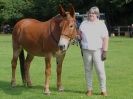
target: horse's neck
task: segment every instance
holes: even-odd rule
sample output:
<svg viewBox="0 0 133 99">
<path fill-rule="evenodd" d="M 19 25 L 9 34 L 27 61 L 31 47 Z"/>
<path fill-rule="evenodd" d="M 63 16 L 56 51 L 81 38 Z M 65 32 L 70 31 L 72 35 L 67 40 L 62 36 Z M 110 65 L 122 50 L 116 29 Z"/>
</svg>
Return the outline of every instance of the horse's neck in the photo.
<svg viewBox="0 0 133 99">
<path fill-rule="evenodd" d="M 51 29 L 54 30 L 52 31 L 56 33 L 56 30 L 60 35 L 61 29 L 60 28 L 60 24 L 63 18 L 59 15 L 56 16 L 49 20 L 50 24 L 51 22 L 51 27 L 55 29 Z"/>
<path fill-rule="evenodd" d="M 44 23 L 45 26 L 46 24 L 47 28 L 48 31 L 47 31 L 51 38 L 53 43 L 56 43 L 57 46 L 60 38 L 61 30 L 59 25 L 61 21 L 60 16 L 56 16 L 54 17 L 49 20 L 45 22 Z M 49 38 L 49 40 L 50 40 L 50 39 Z"/>
</svg>

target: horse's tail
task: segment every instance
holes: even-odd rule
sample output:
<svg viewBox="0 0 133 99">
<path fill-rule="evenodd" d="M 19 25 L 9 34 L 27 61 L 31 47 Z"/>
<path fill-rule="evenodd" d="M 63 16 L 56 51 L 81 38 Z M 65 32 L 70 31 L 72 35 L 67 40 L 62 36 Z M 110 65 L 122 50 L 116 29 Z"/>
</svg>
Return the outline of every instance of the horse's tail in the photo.
<svg viewBox="0 0 133 99">
<path fill-rule="evenodd" d="M 21 75 L 23 82 L 25 79 L 25 71 L 24 60 L 25 62 L 24 50 L 22 49 L 19 56 L 20 63 L 20 67 Z"/>
</svg>

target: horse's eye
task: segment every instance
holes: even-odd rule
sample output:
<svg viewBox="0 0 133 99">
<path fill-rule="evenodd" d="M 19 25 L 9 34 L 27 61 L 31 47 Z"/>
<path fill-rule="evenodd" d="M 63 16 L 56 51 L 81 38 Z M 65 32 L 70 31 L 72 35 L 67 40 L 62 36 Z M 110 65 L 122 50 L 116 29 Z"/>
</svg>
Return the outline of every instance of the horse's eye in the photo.
<svg viewBox="0 0 133 99">
<path fill-rule="evenodd" d="M 70 28 L 73 28 L 73 25 L 70 25 Z"/>
</svg>

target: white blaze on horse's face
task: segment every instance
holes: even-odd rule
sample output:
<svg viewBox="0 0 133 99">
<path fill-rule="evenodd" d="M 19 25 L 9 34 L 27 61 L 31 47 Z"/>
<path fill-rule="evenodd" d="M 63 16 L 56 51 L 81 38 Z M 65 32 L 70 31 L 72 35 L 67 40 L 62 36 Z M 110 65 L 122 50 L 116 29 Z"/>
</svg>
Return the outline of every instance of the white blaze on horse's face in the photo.
<svg viewBox="0 0 133 99">
<path fill-rule="evenodd" d="M 75 21 L 71 19 L 71 21 L 69 18 L 69 20 L 62 22 L 61 27 L 62 32 L 61 33 L 60 39 L 58 45 L 61 51 L 66 51 L 68 47 L 71 40 L 76 36 L 77 32 L 75 24 Z"/>
<path fill-rule="evenodd" d="M 76 34 L 75 19 L 75 11 L 73 7 L 71 6 L 68 12 L 64 12 L 66 11 L 61 7 L 60 8 L 60 14 L 62 18 L 62 20 L 60 24 L 61 35 L 60 38 L 58 45 L 60 50 L 62 51 L 66 51 L 68 47 L 71 40 L 72 39 L 74 38 L 74 34 Z"/>
<path fill-rule="evenodd" d="M 61 51 L 66 51 L 68 47 L 70 39 L 66 37 L 62 36 L 61 35 L 58 45 Z"/>
</svg>

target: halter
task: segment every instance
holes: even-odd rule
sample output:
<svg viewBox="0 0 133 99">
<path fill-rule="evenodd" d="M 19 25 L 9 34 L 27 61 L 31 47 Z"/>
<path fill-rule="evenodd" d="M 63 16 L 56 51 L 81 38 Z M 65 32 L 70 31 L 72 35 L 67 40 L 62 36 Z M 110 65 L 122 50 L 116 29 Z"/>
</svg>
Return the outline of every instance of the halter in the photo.
<svg viewBox="0 0 133 99">
<path fill-rule="evenodd" d="M 50 28 L 49 29 L 49 33 L 50 33 L 52 38 L 56 43 L 58 46 L 58 41 L 53 34 L 53 32 L 51 32 L 51 19 L 49 23 Z M 69 38 L 69 42 L 70 41 L 73 39 L 73 35 L 69 35 L 71 36 L 64 34 L 59 35 L 62 36 Z"/>
<path fill-rule="evenodd" d="M 71 35 L 61 34 L 61 35 L 70 39 L 71 41 L 73 39 L 73 35 Z M 75 22 L 75 27 L 77 30 L 77 26 Z M 73 21 L 76 22 L 76 20 Z M 70 18 L 69 20 L 71 20 Z"/>
</svg>

